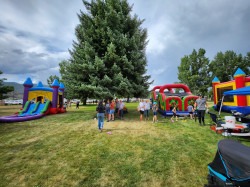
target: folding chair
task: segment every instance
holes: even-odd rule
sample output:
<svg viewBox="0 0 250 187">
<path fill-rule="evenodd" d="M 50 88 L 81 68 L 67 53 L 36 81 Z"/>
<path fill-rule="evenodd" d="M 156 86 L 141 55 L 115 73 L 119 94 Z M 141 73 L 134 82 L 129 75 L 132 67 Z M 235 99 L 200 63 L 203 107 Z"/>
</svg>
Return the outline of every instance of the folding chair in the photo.
<svg viewBox="0 0 250 187">
<path fill-rule="evenodd" d="M 208 112 L 208 114 L 209 114 L 211 119 L 215 126 L 215 132 L 217 133 L 219 131 L 223 131 L 224 129 L 221 125 L 221 124 L 225 124 L 225 122 L 220 119 L 216 114 Z"/>
</svg>

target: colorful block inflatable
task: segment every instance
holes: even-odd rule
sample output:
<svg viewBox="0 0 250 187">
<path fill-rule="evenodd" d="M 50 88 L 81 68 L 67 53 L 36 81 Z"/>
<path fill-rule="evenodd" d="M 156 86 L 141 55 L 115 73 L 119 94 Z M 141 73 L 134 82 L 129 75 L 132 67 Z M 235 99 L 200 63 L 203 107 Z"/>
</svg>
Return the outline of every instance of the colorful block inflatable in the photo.
<svg viewBox="0 0 250 187">
<path fill-rule="evenodd" d="M 58 80 L 54 80 L 53 84 L 52 84 L 50 89 L 50 87 L 44 87 L 42 83 L 43 82 L 39 82 L 37 86 L 33 88 L 33 84 L 31 78 L 27 78 L 23 85 L 24 87 L 23 104 L 23 108 L 21 111 L 14 115 L 10 116 L 6 116 L 0 117 L 0 122 L 17 122 L 37 119 L 49 114 L 63 113 L 67 111 L 63 107 L 64 91 L 64 87 L 63 83 L 59 83 Z"/>
<path fill-rule="evenodd" d="M 220 105 L 223 95 L 225 95 L 224 97 L 222 106 L 221 110 L 226 112 L 230 112 L 233 110 L 237 111 L 245 115 L 250 114 L 250 95 L 226 95 L 223 93 L 225 92 L 242 88 L 249 86 L 250 86 L 250 77 L 247 77 L 245 73 L 239 68 L 235 72 L 234 76 L 234 80 L 233 80 L 226 82 L 220 83 L 219 79 L 216 76 L 213 80 L 212 83 L 214 99 L 214 109 L 219 110 Z"/>
</svg>

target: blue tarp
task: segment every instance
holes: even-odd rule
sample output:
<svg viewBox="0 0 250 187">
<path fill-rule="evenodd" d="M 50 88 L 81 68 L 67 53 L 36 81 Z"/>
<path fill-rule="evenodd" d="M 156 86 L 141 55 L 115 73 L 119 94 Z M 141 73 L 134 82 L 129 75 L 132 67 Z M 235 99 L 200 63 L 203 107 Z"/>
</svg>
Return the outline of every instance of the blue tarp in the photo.
<svg viewBox="0 0 250 187">
<path fill-rule="evenodd" d="M 241 88 L 235 90 L 227 91 L 222 94 L 227 95 L 250 95 L 250 86 L 245 87 Z"/>
</svg>

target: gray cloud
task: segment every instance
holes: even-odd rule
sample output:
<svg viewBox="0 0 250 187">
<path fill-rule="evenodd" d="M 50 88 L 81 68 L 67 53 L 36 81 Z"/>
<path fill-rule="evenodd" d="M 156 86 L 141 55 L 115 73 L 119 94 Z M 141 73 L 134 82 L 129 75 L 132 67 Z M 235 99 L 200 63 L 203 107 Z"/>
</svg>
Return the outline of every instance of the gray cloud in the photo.
<svg viewBox="0 0 250 187">
<path fill-rule="evenodd" d="M 20 55 L 24 54 L 24 52 L 20 49 L 13 49 L 12 52 L 17 54 Z"/>
<path fill-rule="evenodd" d="M 15 0 L 9 1 L 0 0 L 0 10 L 3 14 L 0 18 L 0 69 L 5 73 L 2 75 L 10 81 L 22 82 L 29 76 L 31 76 L 36 80 L 45 82 L 50 75 L 59 75 L 58 64 L 60 61 L 69 57 L 68 50 L 72 45 L 72 41 L 74 37 L 74 29 L 78 21 L 77 14 L 78 8 L 82 3 L 81 1 L 75 2 L 47 1 L 49 0 L 41 1 L 42 0 L 34 1 L 30 1 L 26 0 L 22 1 Z"/>
<path fill-rule="evenodd" d="M 134 4 L 134 10 L 141 18 L 145 18 L 144 26 L 147 27 L 149 34 L 149 40 L 150 40 L 147 51 L 148 59 L 148 73 L 152 75 L 152 79 L 155 80 L 154 85 L 160 84 L 159 85 L 178 81 L 177 77 L 178 69 L 182 56 L 191 54 L 192 50 L 202 48 L 206 50 L 206 55 L 211 61 L 218 51 L 233 50 L 238 53 L 245 55 L 249 50 L 250 45 L 248 41 L 249 37 L 250 25 L 248 24 L 250 15 L 250 2 L 246 0 L 235 1 L 231 0 L 209 1 L 206 0 L 202 1 L 197 0 L 191 1 L 183 1 L 179 0 L 175 1 L 169 0 L 163 1 L 157 0 L 155 1 L 136 1 Z M 160 76 L 154 74 L 157 69 L 165 69 Z"/>
<path fill-rule="evenodd" d="M 1 25 L 0 26 L 0 33 L 2 33 L 6 32 L 7 28 Z"/>
<path fill-rule="evenodd" d="M 211 61 L 218 51 L 233 50 L 244 55 L 249 51 L 250 46 L 249 42 L 250 24 L 248 24 L 250 16 L 250 1 L 246 0 L 221 0 L 217 1 L 205 0 L 196 0 L 189 1 L 177 0 L 127 0 L 132 5 L 133 3 L 133 14 L 137 14 L 140 19 L 145 19 L 142 26 L 148 30 L 148 38 L 149 42 L 146 53 L 148 61 L 148 74 L 152 75 L 152 80 L 155 80 L 154 85 L 160 85 L 177 81 L 178 67 L 183 56 L 191 54 L 193 49 L 203 48 L 207 51 L 206 55 Z M 60 61 L 69 57 L 68 51 L 72 46 L 72 42 L 75 38 L 74 29 L 79 22 L 77 17 L 77 13 L 84 8 L 81 0 L 69 1 L 51 0 L 38 0 L 34 1 L 26 0 L 14 0 L 8 1 L 4 0 L 0 0 L 0 10 L 1 14 L 0 21 L 0 69 L 5 73 L 2 75 L 10 81 L 23 82 L 29 75 L 34 80 L 46 82 L 46 79 L 51 75 L 59 75 L 58 64 Z"/>
</svg>

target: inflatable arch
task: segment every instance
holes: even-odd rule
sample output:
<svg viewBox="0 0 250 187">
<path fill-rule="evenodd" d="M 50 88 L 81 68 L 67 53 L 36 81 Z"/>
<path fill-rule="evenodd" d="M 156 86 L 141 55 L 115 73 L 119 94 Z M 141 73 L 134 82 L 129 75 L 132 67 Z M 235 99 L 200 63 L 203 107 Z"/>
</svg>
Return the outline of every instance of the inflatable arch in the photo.
<svg viewBox="0 0 250 187">
<path fill-rule="evenodd" d="M 195 100 L 199 97 L 192 94 L 188 86 L 184 84 L 165 84 L 167 85 L 159 86 L 155 86 L 152 90 L 151 95 L 152 101 L 158 101 L 159 111 L 162 115 L 167 116 L 172 115 L 172 107 L 174 103 L 177 107 L 177 115 L 189 115 L 188 111 L 187 110 L 187 106 L 190 104 L 194 104 Z M 176 93 L 175 94 L 174 89 L 181 89 L 184 91 L 181 93 Z M 156 91 L 158 88 L 159 92 L 157 96 Z M 167 92 L 164 90 L 168 90 Z"/>
</svg>

